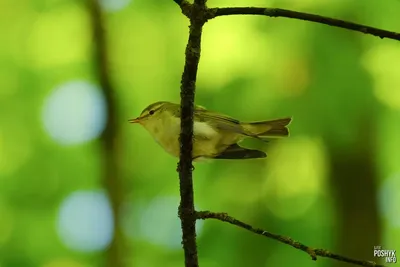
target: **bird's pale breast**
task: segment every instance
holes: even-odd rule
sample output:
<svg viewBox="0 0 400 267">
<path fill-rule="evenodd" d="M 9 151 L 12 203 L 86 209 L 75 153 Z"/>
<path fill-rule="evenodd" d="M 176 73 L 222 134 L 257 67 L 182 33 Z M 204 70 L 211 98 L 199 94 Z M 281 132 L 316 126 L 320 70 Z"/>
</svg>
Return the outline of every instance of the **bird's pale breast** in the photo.
<svg viewBox="0 0 400 267">
<path fill-rule="evenodd" d="M 212 157 L 213 156 L 220 153 L 226 147 L 232 143 L 232 141 L 225 145 L 221 143 L 221 134 L 219 133 L 209 125 L 204 122 L 196 122 L 195 120 L 193 130 L 194 130 L 193 157 L 203 156 L 207 157 L 208 156 Z M 180 122 L 179 118 L 173 117 L 169 117 L 169 119 L 163 119 L 161 123 L 156 126 L 161 128 L 156 130 L 163 133 L 162 135 L 158 134 L 153 136 L 154 138 L 167 152 L 176 157 L 179 157 L 179 146 Z"/>
</svg>

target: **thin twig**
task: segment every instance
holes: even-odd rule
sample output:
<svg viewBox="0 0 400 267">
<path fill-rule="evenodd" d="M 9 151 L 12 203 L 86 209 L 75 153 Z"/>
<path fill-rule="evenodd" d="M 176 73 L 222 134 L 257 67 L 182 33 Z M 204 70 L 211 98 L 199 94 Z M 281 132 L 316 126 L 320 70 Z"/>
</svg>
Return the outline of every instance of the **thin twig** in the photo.
<svg viewBox="0 0 400 267">
<path fill-rule="evenodd" d="M 276 8 L 248 7 L 227 7 L 225 8 L 212 8 L 208 10 L 208 19 L 216 18 L 220 16 L 237 15 L 260 15 L 272 17 L 283 17 L 296 19 L 315 22 L 336 27 L 342 28 L 376 36 L 382 38 L 387 38 L 396 40 L 400 41 L 400 33 L 388 31 L 364 25 L 354 23 L 313 14 L 306 13 Z"/>
<path fill-rule="evenodd" d="M 183 14 L 190 14 L 190 29 L 188 41 L 185 54 L 185 64 L 181 82 L 181 120 L 180 147 L 180 161 L 178 166 L 180 186 L 180 195 L 181 199 L 179 209 L 179 216 L 181 220 L 182 236 L 182 243 L 184 251 L 186 267 L 198 267 L 198 258 L 196 240 L 196 229 L 195 231 L 196 218 L 194 206 L 194 199 L 192 175 L 193 125 L 193 117 L 195 93 L 195 85 L 197 76 L 197 72 L 200 56 L 202 28 L 205 22 L 205 0 L 196 0 L 192 6 L 185 1 L 174 1 L 180 4 Z"/>
<path fill-rule="evenodd" d="M 197 219 L 214 219 L 229 223 L 254 233 L 260 235 L 273 239 L 291 246 L 297 249 L 301 250 L 305 252 L 311 256 L 312 260 L 317 260 L 317 256 L 331 258 L 340 261 L 362 266 L 375 267 L 383 267 L 383 265 L 379 265 L 372 261 L 368 261 L 358 260 L 336 254 L 330 252 L 324 249 L 315 249 L 294 240 L 292 238 L 276 234 L 254 227 L 248 224 L 238 220 L 232 217 L 225 213 L 218 213 L 207 211 L 196 212 Z"/>
<path fill-rule="evenodd" d="M 98 0 L 88 0 L 88 6 L 91 16 L 94 41 L 94 71 L 99 81 L 102 91 L 104 95 L 107 107 L 107 120 L 106 125 L 100 140 L 103 151 L 103 177 L 102 181 L 108 195 L 112 209 L 115 228 L 113 238 L 109 247 L 106 253 L 106 262 L 105 266 L 120 267 L 125 266 L 123 259 L 125 255 L 123 235 L 120 229 L 120 216 L 119 212 L 122 199 L 122 188 L 121 179 L 118 170 L 118 154 L 117 137 L 118 133 L 117 112 L 117 103 L 109 74 L 108 65 L 108 52 L 106 38 L 104 31 L 103 14 Z"/>
</svg>

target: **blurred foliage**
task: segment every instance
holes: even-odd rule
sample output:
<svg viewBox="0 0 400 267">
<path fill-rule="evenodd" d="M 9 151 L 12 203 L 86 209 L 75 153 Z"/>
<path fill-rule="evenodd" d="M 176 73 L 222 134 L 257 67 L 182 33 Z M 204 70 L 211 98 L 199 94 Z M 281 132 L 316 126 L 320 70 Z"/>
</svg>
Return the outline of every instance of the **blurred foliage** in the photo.
<svg viewBox="0 0 400 267">
<path fill-rule="evenodd" d="M 234 16 L 212 20 L 205 25 L 198 79 L 196 103 L 243 120 L 259 120 L 293 115 L 290 138 L 264 144 L 246 141 L 247 145 L 265 149 L 269 154 L 267 160 L 238 162 L 220 161 L 198 164 L 194 173 L 195 201 L 197 208 L 224 212 L 257 226 L 289 236 L 311 246 L 335 250 L 336 222 L 340 219 L 335 212 L 335 204 L 327 178 L 330 170 L 327 155 L 327 143 L 343 151 L 352 150 L 351 143 L 364 133 L 355 130 L 354 126 L 366 113 L 375 118 L 377 131 L 374 162 L 379 170 L 377 185 L 380 218 L 383 228 L 382 246 L 392 249 L 400 248 L 400 215 L 399 204 L 400 176 L 400 70 L 398 63 L 400 43 L 307 22 L 277 18 Z M 86 267 L 103 265 L 103 249 L 82 251 L 66 244 L 60 231 L 67 235 L 77 232 L 59 229 L 60 206 L 75 191 L 97 191 L 101 188 L 102 156 L 96 136 L 90 141 L 67 145 L 53 138 L 44 126 L 46 102 L 56 87 L 72 81 L 83 81 L 98 85 L 92 70 L 94 45 L 89 13 L 82 1 L 50 0 L 36 0 L 28 1 L 0 0 L 0 267 Z M 188 21 L 172 1 L 104 1 L 103 5 L 114 10 L 106 10 L 106 27 L 110 56 L 109 63 L 118 103 L 121 151 L 119 157 L 121 178 L 124 185 L 124 202 L 121 208 L 122 228 L 129 242 L 125 266 L 183 266 L 177 210 L 179 194 L 175 159 L 164 152 L 141 127 L 128 124 L 127 119 L 137 116 L 149 103 L 161 100 L 179 102 L 179 87 L 188 32 Z M 230 266 L 304 266 L 313 264 L 306 254 L 216 221 L 207 221 L 198 225 L 199 264 L 205 267 Z M 400 1 L 314 1 L 283 1 L 253 0 L 251 5 L 279 7 L 331 16 L 399 32 L 398 15 Z M 70 108 L 57 112 L 60 125 L 77 121 L 93 108 L 77 109 L 77 101 L 68 99 L 65 106 Z M 249 1 L 210 0 L 210 6 L 249 5 Z M 80 228 L 86 214 L 76 213 L 76 227 Z M 329 260 L 318 260 L 318 266 L 333 265 Z M 85 121 L 75 127 L 91 127 Z M 370 251 L 372 260 L 372 247 L 361 248 Z M 92 231 L 90 226 L 82 232 Z"/>
</svg>

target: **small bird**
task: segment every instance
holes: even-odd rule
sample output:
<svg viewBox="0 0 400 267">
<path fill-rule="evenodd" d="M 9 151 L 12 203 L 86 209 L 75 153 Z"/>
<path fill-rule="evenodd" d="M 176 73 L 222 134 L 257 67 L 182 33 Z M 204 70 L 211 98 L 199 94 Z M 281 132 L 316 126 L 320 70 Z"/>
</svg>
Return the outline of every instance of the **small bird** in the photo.
<svg viewBox="0 0 400 267">
<path fill-rule="evenodd" d="M 231 117 L 215 112 L 210 111 L 200 106 L 196 105 L 194 109 L 194 116 L 193 135 L 194 135 L 192 156 L 194 161 L 210 158 L 215 159 L 239 159 L 262 158 L 266 158 L 266 153 L 262 151 L 242 147 L 237 144 L 245 138 L 253 138 L 266 141 L 270 138 L 279 137 L 285 137 L 289 136 L 288 125 L 291 121 L 291 117 L 266 121 L 252 122 L 241 122 Z M 128 120 L 131 123 L 140 123 L 164 149 L 168 153 L 179 158 L 180 150 L 179 136 L 180 134 L 180 105 L 173 103 L 164 101 L 160 101 L 150 105 L 143 110 L 138 118 Z"/>
</svg>

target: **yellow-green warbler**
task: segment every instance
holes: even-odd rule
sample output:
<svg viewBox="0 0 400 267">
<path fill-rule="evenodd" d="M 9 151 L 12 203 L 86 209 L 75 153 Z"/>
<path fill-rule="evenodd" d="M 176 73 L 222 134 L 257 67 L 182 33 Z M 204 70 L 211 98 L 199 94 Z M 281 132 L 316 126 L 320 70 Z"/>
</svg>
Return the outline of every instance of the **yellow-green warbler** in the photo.
<svg viewBox="0 0 400 267">
<path fill-rule="evenodd" d="M 200 106 L 195 106 L 193 131 L 194 135 L 193 148 L 193 161 L 203 158 L 226 159 L 238 159 L 261 158 L 267 157 L 264 151 L 242 148 L 237 143 L 248 137 L 259 139 L 265 141 L 269 138 L 278 137 L 287 137 L 289 133 L 287 126 L 291 122 L 291 118 L 285 118 L 267 121 L 251 122 L 241 122 L 228 116 L 218 113 L 210 111 Z M 180 131 L 180 105 L 164 101 L 160 101 L 150 105 L 143 110 L 138 118 L 129 120 L 130 123 L 140 123 L 166 151 L 175 157 L 179 157 L 180 149 L 179 139 Z"/>
</svg>

